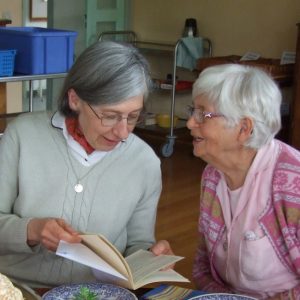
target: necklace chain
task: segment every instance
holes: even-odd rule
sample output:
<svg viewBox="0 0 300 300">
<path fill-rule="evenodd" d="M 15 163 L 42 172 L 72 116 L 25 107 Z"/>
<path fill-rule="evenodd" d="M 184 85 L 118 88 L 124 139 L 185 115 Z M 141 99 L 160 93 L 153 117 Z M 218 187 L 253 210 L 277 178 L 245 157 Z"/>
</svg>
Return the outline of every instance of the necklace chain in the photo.
<svg viewBox="0 0 300 300">
<path fill-rule="evenodd" d="M 73 172 L 76 178 L 76 184 L 74 185 L 74 189 L 76 193 L 81 193 L 83 191 L 84 187 L 82 183 L 82 180 L 88 176 L 94 169 L 97 165 L 97 163 L 95 163 L 95 165 L 90 167 L 90 168 L 83 176 L 79 177 L 76 172 L 75 169 L 74 165 L 73 165 L 71 156 L 72 154 L 70 153 L 69 146 L 67 146 L 67 149 L 69 162 L 71 166 Z"/>
</svg>

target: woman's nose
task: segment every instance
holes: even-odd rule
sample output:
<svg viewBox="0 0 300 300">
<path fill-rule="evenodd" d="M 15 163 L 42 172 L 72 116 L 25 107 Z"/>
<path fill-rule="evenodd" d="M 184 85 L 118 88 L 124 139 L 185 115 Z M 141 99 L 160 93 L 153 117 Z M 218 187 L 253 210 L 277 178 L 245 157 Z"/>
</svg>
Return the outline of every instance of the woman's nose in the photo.
<svg viewBox="0 0 300 300">
<path fill-rule="evenodd" d="M 188 119 L 186 124 L 187 128 L 191 130 L 192 128 L 199 127 L 200 123 L 196 122 L 194 117 L 192 116 L 191 115 Z"/>
<path fill-rule="evenodd" d="M 124 118 L 118 122 L 114 127 L 114 132 L 119 138 L 123 140 L 123 139 L 127 139 L 128 136 L 130 132 L 129 128 L 128 130 L 127 118 Z"/>
<path fill-rule="evenodd" d="M 191 117 L 189 117 L 187 121 L 186 125 L 188 129 L 191 129 L 194 122 L 193 118 Z"/>
</svg>

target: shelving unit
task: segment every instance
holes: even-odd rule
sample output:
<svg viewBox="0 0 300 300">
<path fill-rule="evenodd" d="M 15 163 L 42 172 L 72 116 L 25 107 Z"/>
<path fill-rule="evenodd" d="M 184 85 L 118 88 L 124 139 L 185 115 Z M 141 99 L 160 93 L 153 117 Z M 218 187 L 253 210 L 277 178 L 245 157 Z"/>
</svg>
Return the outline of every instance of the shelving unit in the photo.
<svg viewBox="0 0 300 300">
<path fill-rule="evenodd" d="M 53 79 L 65 77 L 68 73 L 55 73 L 51 74 L 29 75 L 25 75 L 15 74 L 12 76 L 4 77 L 0 77 L 0 84 L 3 83 L 13 82 L 28 81 L 29 83 L 29 104 L 28 111 L 31 112 L 33 111 L 33 81 L 36 80 L 49 79 Z M 0 113 L 0 124 L 1 130 L 4 129 L 4 128 L 6 124 L 4 124 L 6 119 L 11 118 L 16 116 L 21 113 Z M 6 99 L 0 99 L 0 103 L 2 101 L 6 101 Z M 0 138 L 3 134 L 4 133 L 0 133 Z"/>
<path fill-rule="evenodd" d="M 159 55 L 173 55 L 173 59 L 172 82 L 167 86 L 171 91 L 170 114 L 170 125 L 169 132 L 166 136 L 166 141 L 161 148 L 161 154 L 165 157 L 170 157 L 173 153 L 175 141 L 177 137 L 174 133 L 174 121 L 176 98 L 176 93 L 179 88 L 179 83 L 176 83 L 177 65 L 177 58 L 178 48 L 182 40 L 180 39 L 175 43 L 166 43 L 150 41 L 141 41 L 137 39 L 137 34 L 133 31 L 109 31 L 100 33 L 98 40 L 101 41 L 107 39 L 118 40 L 117 36 L 120 37 L 120 41 L 125 42 L 131 43 L 140 49 L 143 54 L 151 53 L 151 54 L 155 53 Z M 210 57 L 212 54 L 212 46 L 210 40 L 203 37 L 204 47 L 206 55 Z M 152 131 L 159 128 L 156 126 L 150 125 L 148 129 Z M 144 126 L 142 130 L 147 130 L 148 126 Z M 190 86 L 185 88 L 191 88 L 192 83 Z M 164 86 L 160 85 L 160 89 Z"/>
<path fill-rule="evenodd" d="M 32 82 L 35 80 L 52 79 L 65 77 L 68 73 L 52 73 L 54 74 L 50 74 L 30 75 L 18 75 L 18 74 L 11 76 L 4 77 L 0 77 L 0 83 L 16 82 L 23 81 L 28 81 L 29 83 L 29 112 L 32 112 L 33 108 L 33 89 Z"/>
</svg>

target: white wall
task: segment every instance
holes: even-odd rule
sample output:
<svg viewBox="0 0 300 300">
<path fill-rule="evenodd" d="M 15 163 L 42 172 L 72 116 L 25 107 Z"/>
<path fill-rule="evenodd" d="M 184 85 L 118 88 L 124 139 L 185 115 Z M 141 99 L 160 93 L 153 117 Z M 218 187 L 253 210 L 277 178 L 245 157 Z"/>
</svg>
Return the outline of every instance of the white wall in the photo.
<svg viewBox="0 0 300 300">
<path fill-rule="evenodd" d="M 294 0 L 209 0 L 132 0 L 132 27 L 138 34 L 141 39 L 149 40 L 175 42 L 182 34 L 184 23 L 186 18 L 196 18 L 200 36 L 207 37 L 212 40 L 214 52 L 215 56 L 236 54 L 241 55 L 250 50 L 258 52 L 264 57 L 275 58 L 279 58 L 284 50 L 295 51 L 297 32 L 296 23 L 300 22 L 300 0 Z"/>
</svg>

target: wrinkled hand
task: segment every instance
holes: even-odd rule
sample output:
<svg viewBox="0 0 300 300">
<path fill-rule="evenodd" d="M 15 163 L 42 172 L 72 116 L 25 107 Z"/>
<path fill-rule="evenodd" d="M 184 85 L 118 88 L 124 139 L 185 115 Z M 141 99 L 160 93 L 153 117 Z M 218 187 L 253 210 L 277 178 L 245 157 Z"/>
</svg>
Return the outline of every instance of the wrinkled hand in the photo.
<svg viewBox="0 0 300 300">
<path fill-rule="evenodd" d="M 161 254 L 168 255 L 174 255 L 174 254 L 168 241 L 164 240 L 160 240 L 151 247 L 150 250 L 153 254 L 158 255 L 163 255 Z M 174 269 L 175 265 L 176 264 L 173 264 L 164 269 L 165 270 L 170 269 Z"/>
<path fill-rule="evenodd" d="M 29 246 L 34 246 L 40 244 L 47 249 L 55 252 L 58 246 L 60 239 L 70 243 L 77 243 L 81 241 L 81 239 L 78 232 L 76 231 L 68 224 L 62 219 L 56 218 L 45 218 L 37 219 L 37 218 L 29 221 L 27 228 L 27 242 Z"/>
</svg>

